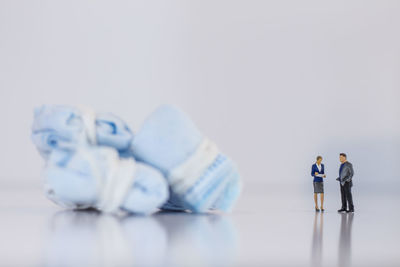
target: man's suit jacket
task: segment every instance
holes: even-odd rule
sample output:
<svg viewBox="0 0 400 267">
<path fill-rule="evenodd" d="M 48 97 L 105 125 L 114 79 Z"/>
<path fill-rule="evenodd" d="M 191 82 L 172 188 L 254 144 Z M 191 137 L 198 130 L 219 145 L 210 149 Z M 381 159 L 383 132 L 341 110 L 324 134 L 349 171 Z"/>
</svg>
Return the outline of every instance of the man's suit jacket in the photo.
<svg viewBox="0 0 400 267">
<path fill-rule="evenodd" d="M 345 182 L 349 182 L 352 186 L 352 178 L 354 174 L 354 172 L 352 164 L 350 162 L 346 161 L 347 162 L 343 163 L 343 166 L 341 170 L 338 178 L 336 179 L 341 182 L 341 183 L 343 186 Z"/>
</svg>

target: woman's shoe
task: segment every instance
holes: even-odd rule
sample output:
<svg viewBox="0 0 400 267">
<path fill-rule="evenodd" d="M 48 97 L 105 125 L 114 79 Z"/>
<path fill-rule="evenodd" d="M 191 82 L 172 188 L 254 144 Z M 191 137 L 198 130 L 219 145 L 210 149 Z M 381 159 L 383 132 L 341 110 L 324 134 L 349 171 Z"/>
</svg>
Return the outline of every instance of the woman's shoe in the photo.
<svg viewBox="0 0 400 267">
<path fill-rule="evenodd" d="M 315 211 L 318 212 L 321 210 L 317 208 L 316 209 L 315 207 Z"/>
<path fill-rule="evenodd" d="M 324 210 L 325 209 L 321 208 L 321 211 L 324 212 Z"/>
</svg>

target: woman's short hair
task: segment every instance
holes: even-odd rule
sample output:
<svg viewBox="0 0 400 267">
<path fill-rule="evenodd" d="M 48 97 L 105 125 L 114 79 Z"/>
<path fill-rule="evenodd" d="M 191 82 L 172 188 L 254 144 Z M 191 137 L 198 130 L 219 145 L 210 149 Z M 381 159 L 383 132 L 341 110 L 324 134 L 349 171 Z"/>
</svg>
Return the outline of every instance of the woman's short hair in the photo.
<svg viewBox="0 0 400 267">
<path fill-rule="evenodd" d="M 316 158 L 317 162 L 319 159 L 322 159 L 322 156 L 317 156 Z"/>
</svg>

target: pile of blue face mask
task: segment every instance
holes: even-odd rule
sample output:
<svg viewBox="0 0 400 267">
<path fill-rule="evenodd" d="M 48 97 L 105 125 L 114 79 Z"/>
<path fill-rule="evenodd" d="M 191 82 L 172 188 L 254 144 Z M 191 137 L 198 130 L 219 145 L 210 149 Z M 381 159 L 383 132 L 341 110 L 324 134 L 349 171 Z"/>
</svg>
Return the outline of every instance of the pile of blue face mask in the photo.
<svg viewBox="0 0 400 267">
<path fill-rule="evenodd" d="M 173 106 L 165 105 L 158 108 L 146 119 L 140 130 L 134 134 L 123 120 L 110 113 L 96 113 L 89 108 L 51 105 L 45 105 L 35 110 L 31 139 L 46 162 L 44 173 L 46 196 L 57 204 L 67 207 L 80 209 L 93 208 L 106 212 L 124 211 L 143 214 L 149 214 L 159 209 L 199 212 L 206 212 L 212 210 L 230 211 L 239 196 L 241 189 L 240 177 L 235 165 L 230 158 L 220 152 L 216 145 L 204 136 L 185 113 Z"/>
</svg>

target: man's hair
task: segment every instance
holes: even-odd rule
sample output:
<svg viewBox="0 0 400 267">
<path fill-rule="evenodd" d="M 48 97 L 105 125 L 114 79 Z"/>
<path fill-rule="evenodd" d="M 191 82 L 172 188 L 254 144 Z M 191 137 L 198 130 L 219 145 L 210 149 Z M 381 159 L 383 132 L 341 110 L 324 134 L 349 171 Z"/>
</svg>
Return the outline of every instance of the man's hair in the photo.
<svg viewBox="0 0 400 267">
<path fill-rule="evenodd" d="M 316 158 L 317 162 L 319 159 L 322 159 L 322 156 L 317 156 Z"/>
<path fill-rule="evenodd" d="M 340 156 L 344 156 L 343 157 L 347 158 L 347 155 L 344 153 L 340 153 Z"/>
</svg>

